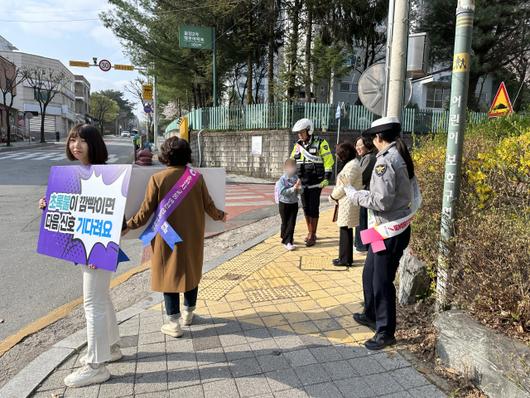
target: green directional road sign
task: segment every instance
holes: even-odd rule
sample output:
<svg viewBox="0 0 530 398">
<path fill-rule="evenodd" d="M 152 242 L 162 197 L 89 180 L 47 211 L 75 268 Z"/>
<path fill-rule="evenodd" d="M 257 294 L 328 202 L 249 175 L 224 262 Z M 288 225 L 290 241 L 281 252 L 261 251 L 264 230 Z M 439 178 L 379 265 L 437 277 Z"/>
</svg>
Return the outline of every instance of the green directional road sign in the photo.
<svg viewBox="0 0 530 398">
<path fill-rule="evenodd" d="M 180 48 L 205 49 L 212 49 L 213 28 L 209 27 L 205 27 L 188 25 L 179 25 L 179 44 Z"/>
</svg>

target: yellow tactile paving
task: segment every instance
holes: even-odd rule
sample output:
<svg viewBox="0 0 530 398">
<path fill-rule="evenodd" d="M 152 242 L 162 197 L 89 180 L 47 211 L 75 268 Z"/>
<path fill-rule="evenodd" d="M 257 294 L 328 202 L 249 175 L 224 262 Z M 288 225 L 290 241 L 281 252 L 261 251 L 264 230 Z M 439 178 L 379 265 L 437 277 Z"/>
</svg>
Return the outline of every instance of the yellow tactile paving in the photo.
<svg viewBox="0 0 530 398">
<path fill-rule="evenodd" d="M 311 248 L 305 248 L 302 243 L 305 236 L 305 225 L 300 224 L 295 239 L 299 246 L 297 250 L 290 252 L 285 251 L 278 236 L 273 236 L 260 244 L 225 263 L 204 275 L 199 290 L 198 313 L 208 313 L 215 317 L 226 319 L 236 319 L 255 326 L 273 328 L 291 333 L 312 335 L 327 338 L 330 342 L 357 345 L 373 334 L 370 330 L 355 323 L 352 318 L 352 313 L 362 310 L 362 264 L 365 258 L 355 253 L 356 268 L 336 268 L 331 265 L 331 260 L 337 256 L 338 244 L 338 228 L 331 223 L 331 211 L 326 211 L 321 216 L 317 245 Z M 161 310 L 156 305 L 152 310 Z"/>
</svg>

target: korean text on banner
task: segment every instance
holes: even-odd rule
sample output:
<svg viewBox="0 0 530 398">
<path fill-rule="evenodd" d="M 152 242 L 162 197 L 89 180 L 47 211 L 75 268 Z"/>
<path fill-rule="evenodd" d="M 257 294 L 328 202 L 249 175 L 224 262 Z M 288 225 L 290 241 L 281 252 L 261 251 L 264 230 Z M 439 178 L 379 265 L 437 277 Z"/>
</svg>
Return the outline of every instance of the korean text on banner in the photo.
<svg viewBox="0 0 530 398">
<path fill-rule="evenodd" d="M 96 166 L 56 166 L 51 168 L 46 196 L 47 206 L 42 215 L 37 251 L 39 253 L 73 262 L 77 264 L 94 265 L 98 268 L 115 271 L 117 267 L 121 233 L 132 166 L 128 165 L 98 165 Z"/>
</svg>

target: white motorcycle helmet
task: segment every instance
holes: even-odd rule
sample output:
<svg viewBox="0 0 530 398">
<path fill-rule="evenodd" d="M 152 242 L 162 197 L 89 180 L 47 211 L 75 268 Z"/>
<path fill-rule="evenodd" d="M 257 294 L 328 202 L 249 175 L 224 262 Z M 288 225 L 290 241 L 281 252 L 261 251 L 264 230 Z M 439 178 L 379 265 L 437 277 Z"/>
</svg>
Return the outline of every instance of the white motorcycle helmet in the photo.
<svg viewBox="0 0 530 398">
<path fill-rule="evenodd" d="M 302 118 L 297 121 L 294 125 L 292 129 L 292 132 L 297 133 L 304 130 L 307 130 L 309 135 L 313 135 L 314 128 L 312 120 L 311 120 L 307 118 Z"/>
</svg>

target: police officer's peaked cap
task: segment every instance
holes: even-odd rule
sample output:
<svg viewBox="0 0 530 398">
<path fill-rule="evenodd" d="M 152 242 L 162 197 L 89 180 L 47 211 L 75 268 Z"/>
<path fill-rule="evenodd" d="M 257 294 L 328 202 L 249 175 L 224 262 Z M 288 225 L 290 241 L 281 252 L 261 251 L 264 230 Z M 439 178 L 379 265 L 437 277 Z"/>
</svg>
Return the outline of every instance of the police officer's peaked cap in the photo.
<svg viewBox="0 0 530 398">
<path fill-rule="evenodd" d="M 389 117 L 383 117 L 372 122 L 371 127 L 362 133 L 363 136 L 373 136 L 379 133 L 386 133 L 386 135 L 399 135 L 401 131 L 401 124 L 399 118 L 394 116 Z"/>
</svg>

